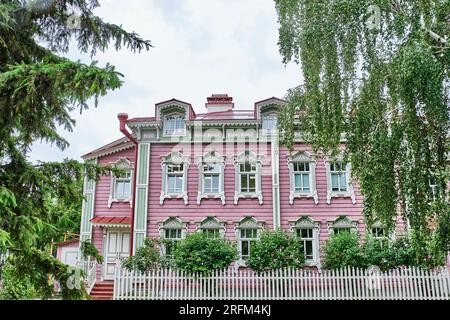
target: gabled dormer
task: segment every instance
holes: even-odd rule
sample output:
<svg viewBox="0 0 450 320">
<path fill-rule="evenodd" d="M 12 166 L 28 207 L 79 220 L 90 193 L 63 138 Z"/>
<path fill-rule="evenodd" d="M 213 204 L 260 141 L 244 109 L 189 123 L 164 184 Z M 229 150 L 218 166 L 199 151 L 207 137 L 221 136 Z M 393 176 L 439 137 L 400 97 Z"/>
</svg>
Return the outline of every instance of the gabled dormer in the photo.
<svg viewBox="0 0 450 320">
<path fill-rule="evenodd" d="M 155 114 L 156 116 L 156 121 L 159 122 L 160 127 L 161 131 L 163 137 L 186 136 L 187 130 L 187 121 L 191 120 L 195 118 L 195 113 L 192 108 L 191 104 L 176 99 L 172 99 L 167 101 L 156 104 Z"/>
<path fill-rule="evenodd" d="M 286 101 L 278 98 L 272 97 L 273 98 L 266 99 L 255 103 L 255 107 L 254 111 L 255 115 L 255 119 L 260 120 L 261 122 L 261 135 L 270 135 L 274 134 L 277 128 L 278 120 L 278 114 L 281 107 L 287 103 Z"/>
</svg>

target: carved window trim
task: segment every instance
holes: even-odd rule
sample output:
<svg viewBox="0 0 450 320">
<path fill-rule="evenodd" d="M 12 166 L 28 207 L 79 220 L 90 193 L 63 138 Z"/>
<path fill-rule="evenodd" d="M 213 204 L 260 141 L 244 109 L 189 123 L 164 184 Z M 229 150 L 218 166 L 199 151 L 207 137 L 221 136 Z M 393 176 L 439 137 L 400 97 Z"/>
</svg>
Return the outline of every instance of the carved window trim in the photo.
<svg viewBox="0 0 450 320">
<path fill-rule="evenodd" d="M 293 204 L 295 198 L 312 198 L 317 206 L 319 202 L 316 184 L 316 161 L 315 157 L 306 151 L 298 151 L 288 157 L 288 167 L 289 171 L 290 183 L 289 204 Z M 300 162 L 309 163 L 310 172 L 309 187 L 310 192 L 299 192 L 295 190 L 295 180 L 294 163 L 302 163 Z"/>
<path fill-rule="evenodd" d="M 254 152 L 250 150 L 246 150 L 234 158 L 235 174 L 235 188 L 234 203 L 236 206 L 241 198 L 254 198 L 258 199 L 260 205 L 264 204 L 263 203 L 263 197 L 261 185 L 262 161 L 262 156 L 258 155 Z M 256 165 L 255 186 L 255 192 L 241 192 L 240 166 L 242 164 L 247 162 Z"/>
<path fill-rule="evenodd" d="M 353 220 L 347 216 L 345 215 L 341 215 L 332 220 L 328 220 L 328 229 L 329 235 L 335 234 L 334 233 L 335 229 L 350 229 L 351 232 L 358 232 L 358 221 Z"/>
<path fill-rule="evenodd" d="M 327 204 L 331 204 L 331 198 L 351 198 L 352 204 L 356 204 L 356 197 L 351 179 L 351 165 L 348 161 L 346 164 L 346 173 L 347 187 L 347 191 L 332 191 L 332 179 L 330 165 L 332 163 L 340 162 L 344 162 L 341 156 L 336 159 L 326 158 L 324 164 L 325 164 L 327 181 Z"/>
<path fill-rule="evenodd" d="M 159 119 L 162 133 L 162 137 L 168 137 L 166 138 L 175 137 L 179 137 L 186 136 L 188 132 L 186 122 L 188 116 L 188 112 L 187 107 L 181 105 L 175 104 L 170 104 L 159 108 Z M 167 119 L 171 117 L 178 117 L 176 116 L 182 117 L 184 124 L 184 129 L 178 132 L 170 133 L 166 131 Z"/>
<path fill-rule="evenodd" d="M 167 239 L 165 236 L 165 231 L 168 230 L 181 230 L 181 238 L 176 240 L 172 239 L 172 241 L 177 241 L 181 240 L 185 238 L 188 232 L 188 223 L 184 222 L 178 217 L 168 217 L 167 219 L 162 222 L 161 221 L 158 225 L 158 230 L 160 237 L 160 239 Z M 161 246 L 163 256 L 164 255 L 166 255 L 167 250 L 165 245 Z"/>
<path fill-rule="evenodd" d="M 225 177 L 224 173 L 225 167 L 225 157 L 221 155 L 215 151 L 211 151 L 199 158 L 197 163 L 198 167 L 199 175 L 198 191 L 197 198 L 197 205 L 200 205 L 202 199 L 220 199 L 223 205 L 225 205 L 225 182 L 224 184 Z M 219 175 L 219 191 L 216 193 L 212 193 L 204 192 L 204 164 L 220 164 Z"/>
<path fill-rule="evenodd" d="M 161 157 L 162 175 L 162 186 L 160 198 L 160 204 L 163 205 L 165 199 L 183 199 L 186 206 L 188 203 L 188 170 L 190 163 L 190 158 L 177 151 Z M 168 166 L 173 164 L 183 164 L 183 179 L 182 177 L 183 185 L 181 193 L 169 192 L 168 189 Z"/>
<path fill-rule="evenodd" d="M 226 228 L 226 223 L 219 220 L 217 217 L 213 216 L 208 216 L 210 217 L 206 217 L 201 221 L 197 224 L 197 227 L 198 231 L 202 232 L 205 230 L 209 230 L 213 229 L 219 231 L 220 238 L 225 238 Z"/>
<path fill-rule="evenodd" d="M 261 134 L 264 136 L 271 136 L 276 134 L 277 132 L 278 126 L 277 128 L 278 122 L 278 113 L 275 111 L 270 111 L 264 112 L 261 116 Z M 276 122 L 275 123 L 275 128 L 273 128 L 269 130 L 265 127 L 266 121 Z"/>
<path fill-rule="evenodd" d="M 303 216 L 294 221 L 288 221 L 292 231 L 296 233 L 300 230 L 305 229 L 313 229 L 313 236 L 312 240 L 313 244 L 313 259 L 308 259 L 305 261 L 305 265 L 310 266 L 316 266 L 320 267 L 320 244 L 319 240 L 320 232 L 320 222 L 313 219 L 309 216 Z"/>
<path fill-rule="evenodd" d="M 130 194 L 128 198 L 120 198 L 116 196 L 116 182 L 117 178 L 114 173 L 111 173 L 110 189 L 108 200 L 108 208 L 111 208 L 113 203 L 129 203 L 131 209 L 132 203 L 133 187 L 134 165 L 131 161 L 126 158 L 121 158 L 112 163 L 111 161 L 110 165 L 130 172 Z"/>
<path fill-rule="evenodd" d="M 247 238 L 241 238 L 241 230 L 246 229 L 257 229 L 257 236 L 256 240 L 260 238 L 261 233 L 264 229 L 265 223 L 266 222 L 258 220 L 252 216 L 246 216 L 236 223 L 235 224 L 235 232 L 236 238 L 238 245 L 238 251 L 239 257 L 236 262 L 237 266 L 246 266 L 246 261 L 242 257 L 242 241 L 247 241 Z"/>
</svg>

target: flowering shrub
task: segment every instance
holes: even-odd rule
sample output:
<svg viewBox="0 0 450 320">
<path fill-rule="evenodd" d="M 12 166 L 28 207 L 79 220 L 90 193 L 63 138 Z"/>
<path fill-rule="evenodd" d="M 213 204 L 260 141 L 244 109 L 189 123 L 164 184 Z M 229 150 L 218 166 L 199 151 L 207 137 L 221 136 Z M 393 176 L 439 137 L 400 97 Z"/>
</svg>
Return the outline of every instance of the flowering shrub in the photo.
<svg viewBox="0 0 450 320">
<path fill-rule="evenodd" d="M 296 236 L 282 230 L 278 230 L 276 231 L 263 231 L 261 234 L 260 239 L 253 244 L 250 257 L 247 261 L 247 265 L 257 272 L 267 270 L 284 268 L 288 267 L 297 268 L 304 266 L 305 258 L 302 249 L 302 244 Z"/>
<path fill-rule="evenodd" d="M 336 269 L 349 266 L 362 268 L 366 267 L 366 260 L 360 246 L 358 234 L 353 232 L 341 232 L 332 236 L 325 244 L 324 249 L 324 257 L 323 264 L 326 269 Z"/>
<path fill-rule="evenodd" d="M 194 272 L 209 273 L 214 270 L 228 267 L 237 258 L 237 250 L 235 245 L 223 239 L 213 238 L 215 239 L 209 238 L 205 233 L 197 232 L 196 233 L 190 234 L 183 240 L 178 241 L 177 245 L 174 251 L 174 260 L 176 268 L 189 272 Z"/>
</svg>

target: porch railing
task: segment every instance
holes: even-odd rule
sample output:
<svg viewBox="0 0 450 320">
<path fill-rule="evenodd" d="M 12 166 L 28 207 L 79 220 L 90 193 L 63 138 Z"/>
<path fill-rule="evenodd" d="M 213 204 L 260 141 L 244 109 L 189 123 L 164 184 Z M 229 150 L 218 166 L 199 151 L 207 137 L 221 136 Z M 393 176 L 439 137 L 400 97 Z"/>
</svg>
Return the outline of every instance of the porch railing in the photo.
<svg viewBox="0 0 450 320">
<path fill-rule="evenodd" d="M 267 299 L 290 300 L 313 300 L 318 299 L 331 300 L 450 300 L 450 276 L 448 268 L 441 268 L 433 270 L 425 270 L 414 267 L 391 270 L 386 272 L 374 273 L 369 270 L 352 268 L 346 268 L 338 270 L 324 270 L 320 271 L 289 269 L 276 270 L 262 273 L 256 273 L 251 270 L 241 270 L 237 271 L 233 269 L 218 270 L 207 276 L 200 274 L 188 274 L 178 270 L 162 269 L 144 273 L 123 269 L 117 264 L 114 286 L 114 299 L 154 299 L 158 300 L 195 299 Z"/>
<path fill-rule="evenodd" d="M 97 261 L 95 260 L 88 260 L 86 261 L 79 261 L 78 260 L 77 265 L 84 273 L 84 280 L 86 288 L 88 293 L 90 293 L 96 282 L 97 278 Z"/>
</svg>

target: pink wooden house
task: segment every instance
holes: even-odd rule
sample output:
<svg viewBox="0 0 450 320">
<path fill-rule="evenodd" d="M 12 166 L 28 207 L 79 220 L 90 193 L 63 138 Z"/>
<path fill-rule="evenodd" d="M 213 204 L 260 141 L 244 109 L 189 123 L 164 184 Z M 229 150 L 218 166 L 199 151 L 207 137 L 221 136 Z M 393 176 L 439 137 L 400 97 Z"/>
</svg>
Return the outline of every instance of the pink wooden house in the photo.
<svg viewBox="0 0 450 320">
<path fill-rule="evenodd" d="M 238 264 L 243 265 L 250 254 L 252 245 L 263 229 L 281 228 L 298 233 L 302 242 L 308 265 L 320 267 L 320 247 L 332 233 L 350 229 L 363 235 L 366 230 L 379 238 L 386 236 L 378 224 L 365 226 L 362 211 L 362 197 L 356 183 L 351 180 L 351 163 L 344 163 L 342 159 L 316 155 L 297 134 L 294 151 L 290 152 L 278 143 L 276 131 L 278 110 L 287 102 L 274 97 L 256 102 L 252 110 L 235 110 L 232 96 L 217 94 L 207 98 L 206 113 L 197 115 L 190 103 L 174 99 L 155 104 L 155 117 L 128 118 L 127 114 L 119 114 L 120 130 L 125 136 L 83 156 L 83 160 L 123 168 L 126 173 L 122 176 L 103 176 L 98 182 L 85 180 L 80 240 L 91 239 L 106 260 L 97 270 L 97 277 L 105 280 L 113 279 L 117 259 L 128 256 L 144 243 L 146 236 L 177 240 L 181 239 L 191 232 L 206 232 L 213 237 L 223 237 L 237 242 L 240 254 Z M 399 219 L 398 230 L 404 229 Z M 170 248 L 165 248 L 166 254 L 170 254 Z"/>
</svg>

